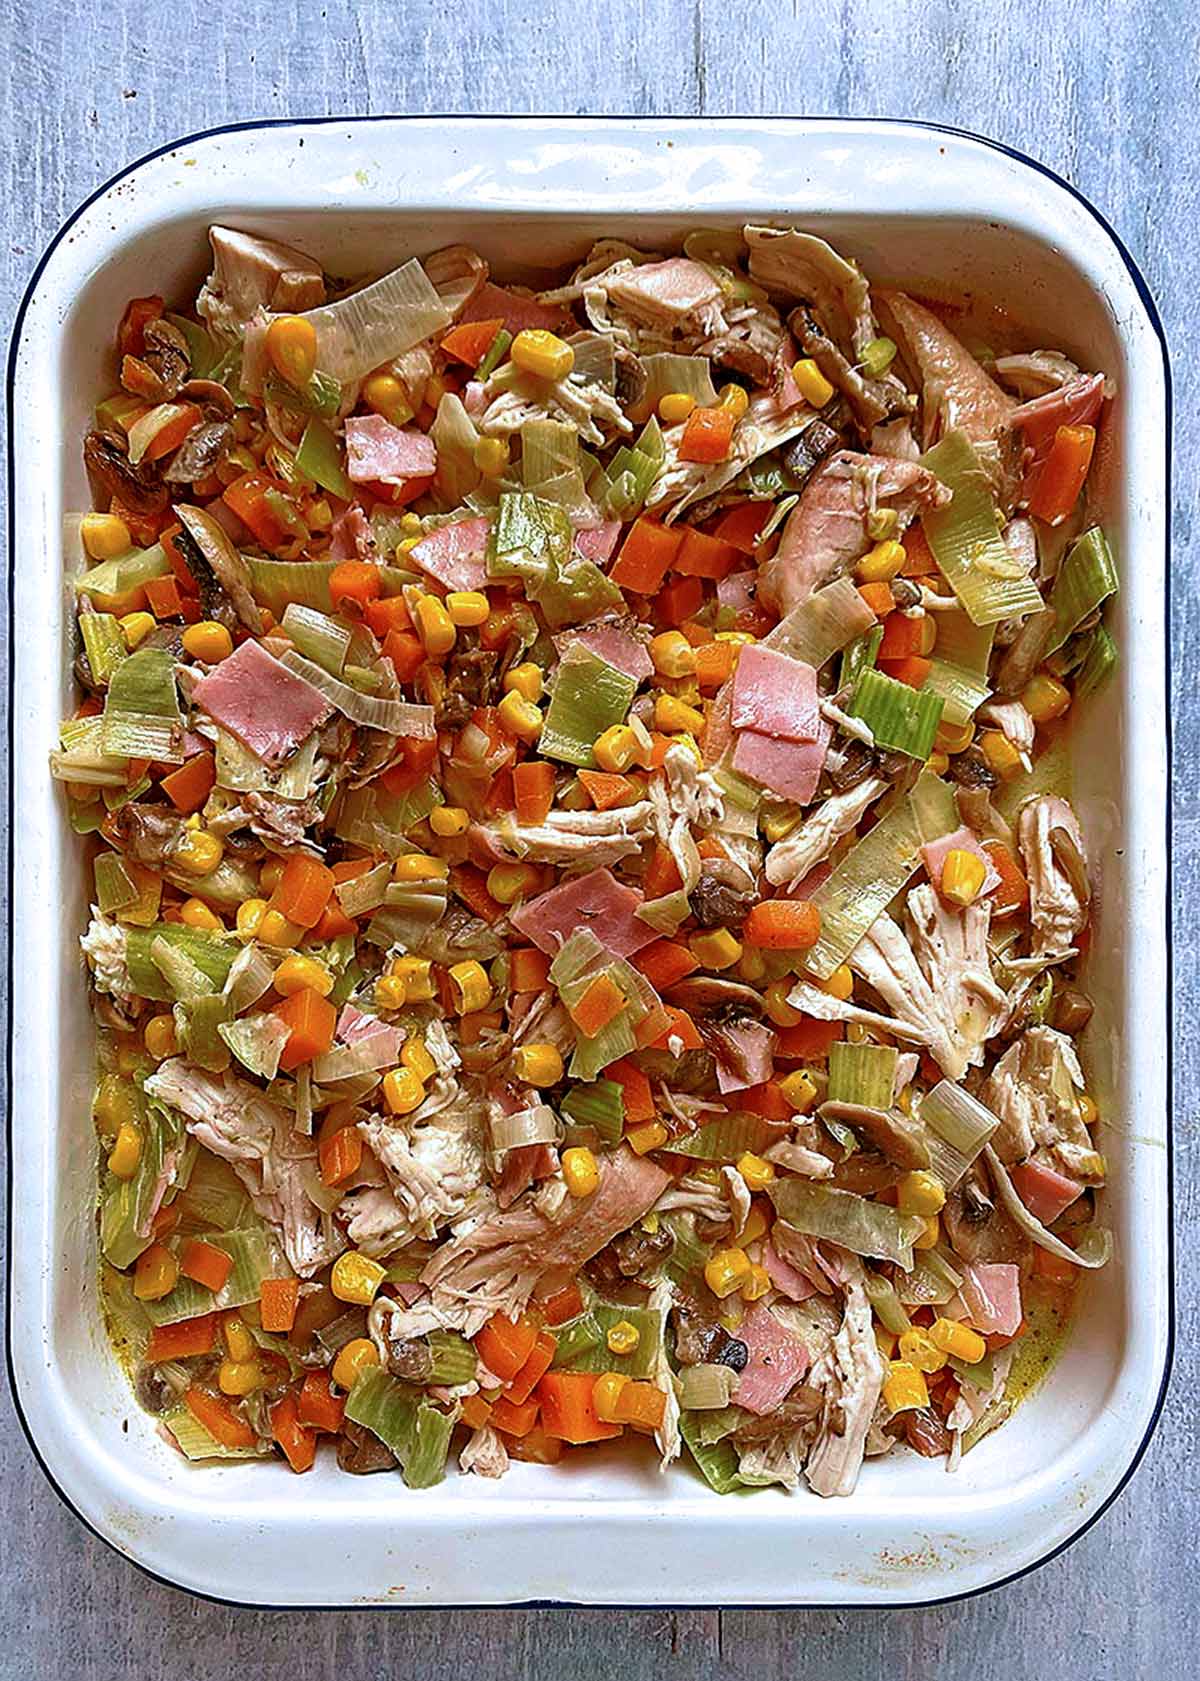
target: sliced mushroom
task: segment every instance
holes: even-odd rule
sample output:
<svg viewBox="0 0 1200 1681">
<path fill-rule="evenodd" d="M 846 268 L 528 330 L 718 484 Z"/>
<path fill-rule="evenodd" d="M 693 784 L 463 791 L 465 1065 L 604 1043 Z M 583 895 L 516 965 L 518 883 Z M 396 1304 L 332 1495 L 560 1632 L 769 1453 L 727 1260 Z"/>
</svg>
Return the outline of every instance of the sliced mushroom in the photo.
<svg viewBox="0 0 1200 1681">
<path fill-rule="evenodd" d="M 953 1251 L 968 1263 L 1014 1263 L 1025 1266 L 1031 1255 L 1031 1244 L 1005 1210 L 993 1200 L 981 1164 L 977 1163 L 948 1197 L 942 1212 L 943 1227 Z"/>
<path fill-rule="evenodd" d="M 743 1005 L 760 1015 L 763 1008 L 763 996 L 747 985 L 719 977 L 702 975 L 681 980 L 663 993 L 667 1001 L 686 1009 L 712 1010 L 734 1004 Z"/>
<path fill-rule="evenodd" d="M 207 409 L 218 411 L 212 418 L 232 419 L 236 412 L 236 406 L 227 388 L 212 379 L 188 379 L 178 395 Z"/>
<path fill-rule="evenodd" d="M 190 353 L 187 341 L 182 332 L 164 317 L 158 317 L 145 324 L 142 362 L 159 380 L 165 401 L 174 398 L 187 378 L 190 366 Z"/>
<path fill-rule="evenodd" d="M 164 479 L 170 483 L 192 484 L 211 473 L 234 442 L 234 431 L 228 420 L 221 418 L 200 423 L 192 429 L 164 471 Z"/>
<path fill-rule="evenodd" d="M 243 624 L 257 636 L 262 630 L 261 614 L 253 599 L 249 569 L 227 534 L 214 518 L 202 509 L 185 504 L 177 506 L 176 512 L 180 522 L 219 584 L 228 596 Z"/>
<path fill-rule="evenodd" d="M 929 1168 L 931 1158 L 920 1124 L 906 1118 L 897 1111 L 887 1111 L 848 1102 L 826 1101 L 818 1111 L 822 1119 L 842 1121 L 866 1138 L 875 1149 L 901 1167 L 912 1170 Z"/>
<path fill-rule="evenodd" d="M 132 465 L 120 443 L 107 432 L 93 431 L 87 434 L 84 443 L 84 461 L 87 472 L 105 498 L 116 497 L 136 515 L 153 515 L 161 512 L 167 506 L 168 494 L 165 486 L 149 467 Z"/>
</svg>

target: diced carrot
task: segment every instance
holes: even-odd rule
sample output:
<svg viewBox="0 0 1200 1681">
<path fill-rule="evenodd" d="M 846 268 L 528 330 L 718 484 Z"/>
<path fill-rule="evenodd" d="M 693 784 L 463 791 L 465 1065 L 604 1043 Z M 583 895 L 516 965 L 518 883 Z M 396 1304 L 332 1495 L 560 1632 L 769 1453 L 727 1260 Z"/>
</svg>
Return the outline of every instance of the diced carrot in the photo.
<svg viewBox="0 0 1200 1681">
<path fill-rule="evenodd" d="M 129 506 L 117 496 L 112 496 L 109 505 L 109 512 L 121 518 L 129 530 L 134 542 L 140 546 L 148 547 L 157 541 L 162 530 L 171 520 L 170 510 L 166 508 L 158 512 L 150 513 L 141 512 Z"/>
<path fill-rule="evenodd" d="M 503 325 L 503 318 L 463 323 L 452 328 L 440 342 L 440 347 L 445 354 L 473 369 L 479 365 Z"/>
<path fill-rule="evenodd" d="M 625 1127 L 654 1119 L 656 1114 L 649 1081 L 643 1072 L 623 1057 L 605 1068 L 605 1077 L 617 1083 L 622 1089 Z"/>
<path fill-rule="evenodd" d="M 334 612 L 339 611 L 344 604 L 361 613 L 368 604 L 376 600 L 381 595 L 382 585 L 379 568 L 371 562 L 356 560 L 345 560 L 338 563 L 329 575 L 328 586 Z"/>
<path fill-rule="evenodd" d="M 1034 1275 L 1049 1283 L 1062 1286 L 1075 1284 L 1080 1275 L 1080 1269 L 1074 1264 L 1057 1255 L 1053 1254 L 1039 1246 L 1035 1246 L 1033 1254 L 1033 1271 Z"/>
<path fill-rule="evenodd" d="M 583 1300 L 578 1285 L 573 1282 L 562 1290 L 544 1300 L 541 1304 L 542 1313 L 547 1325 L 557 1326 L 576 1318 L 583 1310 Z"/>
<path fill-rule="evenodd" d="M 547 954 L 534 947 L 520 947 L 509 951 L 509 985 L 514 993 L 544 991 L 548 984 L 550 959 Z"/>
<path fill-rule="evenodd" d="M 316 1450 L 316 1434 L 299 1423 L 297 1397 L 289 1391 L 268 1411 L 273 1438 L 282 1449 L 292 1470 L 299 1473 L 309 1470 L 314 1463 Z"/>
<path fill-rule="evenodd" d="M 667 1027 L 651 1042 L 648 1048 L 671 1049 L 669 1042 L 672 1038 L 677 1038 L 681 1043 L 684 1050 L 703 1049 L 703 1040 L 691 1016 L 681 1008 L 669 1005 L 662 1006 L 669 1018 Z"/>
<path fill-rule="evenodd" d="M 631 958 L 631 962 L 644 975 L 656 992 L 662 992 L 696 971 L 701 965 L 685 944 L 663 938 L 645 947 Z"/>
<path fill-rule="evenodd" d="M 1089 470 L 1096 440 L 1096 428 L 1085 426 L 1058 426 L 1054 442 L 1035 479 L 1027 504 L 1030 513 L 1053 526 L 1061 523 L 1075 507 Z"/>
<path fill-rule="evenodd" d="M 459 1020 L 459 1037 L 461 1046 L 469 1046 L 479 1043 L 486 1033 L 499 1031 L 503 1024 L 503 1017 L 500 1011 L 476 1011 L 462 1016 Z"/>
<path fill-rule="evenodd" d="M 182 604 L 178 583 L 174 576 L 170 575 L 148 580 L 143 587 L 151 612 L 159 619 L 180 616 Z"/>
<path fill-rule="evenodd" d="M 331 866 L 331 871 L 335 884 L 342 884 L 359 878 L 368 873 L 373 866 L 374 859 L 368 857 L 358 857 L 338 861 Z"/>
<path fill-rule="evenodd" d="M 692 462 L 713 463 L 728 459 L 736 417 L 731 409 L 722 407 L 697 408 L 689 414 L 677 451 L 679 459 Z"/>
<path fill-rule="evenodd" d="M 490 1425 L 507 1436 L 520 1438 L 528 1434 L 537 1422 L 540 1403 L 536 1398 L 527 1399 L 522 1403 L 516 1403 L 502 1395 L 492 1406 Z"/>
<path fill-rule="evenodd" d="M 910 618 L 901 613 L 896 612 L 888 615 L 884 622 L 883 635 L 877 657 L 879 662 L 900 660 L 912 656 L 921 656 L 924 650 L 925 620 Z"/>
<path fill-rule="evenodd" d="M 524 1315 L 514 1321 L 502 1315 L 494 1315 L 475 1336 L 474 1345 L 478 1355 L 490 1372 L 506 1384 L 515 1378 L 533 1351 L 538 1333 L 536 1325 Z"/>
<path fill-rule="evenodd" d="M 922 527 L 918 522 L 908 527 L 903 536 L 902 543 L 908 558 L 901 570 L 901 575 L 908 577 L 920 577 L 934 575 L 939 569 Z"/>
<path fill-rule="evenodd" d="M 369 600 L 365 606 L 364 619 L 371 631 L 383 641 L 390 632 L 412 630 L 412 620 L 402 595 Z"/>
<path fill-rule="evenodd" d="M 889 585 L 885 580 L 858 585 L 858 594 L 880 620 L 892 613 L 895 606 L 895 598 Z"/>
<path fill-rule="evenodd" d="M 720 859 L 727 860 L 729 856 L 727 849 L 721 841 L 712 835 L 707 835 L 700 838 L 697 844 L 697 851 L 700 859 L 715 860 Z"/>
<path fill-rule="evenodd" d="M 656 842 L 642 881 L 643 891 L 647 899 L 655 899 L 680 890 L 682 886 L 682 879 L 670 849 L 660 842 Z"/>
<path fill-rule="evenodd" d="M 1024 908 L 1029 900 L 1028 882 L 1009 849 L 998 840 L 986 840 L 981 845 L 1001 879 L 1000 884 L 989 895 L 994 916 L 999 917 Z"/>
<path fill-rule="evenodd" d="M 490 1420 L 492 1408 L 479 1392 L 463 1398 L 460 1408 L 460 1415 L 463 1423 L 473 1430 L 484 1428 Z"/>
<path fill-rule="evenodd" d="M 624 775 L 581 769 L 577 773 L 579 782 L 584 787 L 597 811 L 605 811 L 631 803 L 636 791 L 634 784 Z"/>
<path fill-rule="evenodd" d="M 495 651 L 503 648 L 516 632 L 516 617 L 510 605 L 495 606 L 479 630 L 480 646 L 490 651 Z"/>
<path fill-rule="evenodd" d="M 641 1381 L 631 1381 L 622 1388 L 616 1402 L 615 1411 L 619 1422 L 629 1424 L 643 1431 L 654 1431 L 661 1427 L 665 1413 L 666 1396 L 664 1392 L 653 1383 Z"/>
<path fill-rule="evenodd" d="M 738 550 L 745 555 L 752 555 L 758 544 L 760 532 L 772 510 L 772 504 L 764 501 L 747 501 L 728 509 L 714 527 L 714 536 Z"/>
<path fill-rule="evenodd" d="M 902 658 L 877 661 L 879 668 L 884 674 L 914 689 L 921 689 L 927 680 L 932 668 L 932 661 L 916 654 Z"/>
<path fill-rule="evenodd" d="M 146 1351 L 146 1360 L 151 1363 L 163 1362 L 211 1353 L 215 1343 L 217 1316 L 211 1312 L 199 1316 L 169 1324 L 154 1326 L 150 1333 Z"/>
<path fill-rule="evenodd" d="M 411 684 L 425 657 L 423 644 L 416 635 L 404 630 L 389 630 L 384 637 L 382 648 L 383 655 L 391 661 L 398 680 L 401 684 Z"/>
<path fill-rule="evenodd" d="M 505 912 L 505 907 L 491 895 L 486 886 L 486 877 L 482 871 L 469 864 L 463 864 L 452 868 L 450 876 L 451 886 L 455 894 L 479 917 L 490 924 L 495 923 Z"/>
<path fill-rule="evenodd" d="M 540 1464 L 557 1464 L 562 1457 L 564 1444 L 561 1439 L 549 1437 L 540 1422 L 523 1438 L 511 1437 L 505 1443 L 510 1459 Z"/>
<path fill-rule="evenodd" d="M 523 1405 L 529 1398 L 533 1390 L 553 1361 L 557 1346 L 556 1339 L 548 1331 L 540 1331 L 531 1353 L 521 1368 L 505 1389 L 505 1398 L 515 1405 Z"/>
<path fill-rule="evenodd" d="M 484 815 L 490 817 L 513 811 L 515 807 L 515 792 L 512 767 L 501 767 L 495 772 L 484 798 L 483 805 Z"/>
<path fill-rule="evenodd" d="M 666 753 L 675 741 L 675 737 L 661 733 L 651 731 L 651 750 L 646 768 L 652 771 L 664 769 Z"/>
<path fill-rule="evenodd" d="M 513 768 L 513 788 L 518 821 L 523 824 L 538 825 L 543 823 L 553 804 L 555 787 L 555 768 L 546 760 L 526 760 Z"/>
<path fill-rule="evenodd" d="M 274 1007 L 273 1013 L 291 1029 L 278 1065 L 285 1072 L 289 1072 L 329 1050 L 332 1045 L 337 1016 L 336 1007 L 313 989 L 307 987 L 284 999 Z"/>
<path fill-rule="evenodd" d="M 698 576 L 675 577 L 658 593 L 655 604 L 656 614 L 667 626 L 676 626 L 693 617 L 703 604 L 705 597 L 703 581 Z"/>
<path fill-rule="evenodd" d="M 619 1015 L 626 1006 L 627 1000 L 609 974 L 600 974 L 592 981 L 575 1004 L 568 1007 L 568 1013 L 578 1029 L 585 1037 L 594 1038 Z"/>
<path fill-rule="evenodd" d="M 333 1394 L 329 1370 L 321 1369 L 306 1372 L 297 1400 L 297 1419 L 301 1425 L 335 1434 L 342 1429 L 346 1397 Z"/>
<path fill-rule="evenodd" d="M 335 897 L 331 896 L 327 906 L 320 919 L 312 931 L 314 938 L 323 941 L 329 941 L 344 935 L 357 933 L 358 925 L 355 919 L 347 915 L 341 908 Z"/>
<path fill-rule="evenodd" d="M 195 404 L 185 403 L 180 406 L 181 412 L 161 427 L 146 448 L 144 460 L 152 461 L 161 459 L 175 450 L 184 440 L 201 418 L 201 411 Z"/>
<path fill-rule="evenodd" d="M 661 589 L 667 572 L 673 565 L 682 541 L 680 529 L 666 527 L 657 521 L 643 517 L 634 522 L 610 571 L 610 580 L 622 588 L 639 594 L 654 595 Z"/>
<path fill-rule="evenodd" d="M 177 810 L 186 815 L 198 810 L 205 802 L 215 783 L 215 761 L 212 752 L 204 751 L 194 755 L 178 768 L 163 778 L 160 785 Z"/>
<path fill-rule="evenodd" d="M 184 1404 L 195 1419 L 222 1445 L 228 1448 L 249 1448 L 254 1446 L 255 1436 L 249 1425 L 224 1398 L 193 1384 L 184 1394 Z"/>
<path fill-rule="evenodd" d="M 161 318 L 165 309 L 164 297 L 153 295 L 131 299 L 127 305 L 118 328 L 117 341 L 120 356 L 131 355 L 140 357 L 145 351 L 144 329 L 151 321 Z"/>
<path fill-rule="evenodd" d="M 691 645 L 696 648 L 713 643 L 715 639 L 713 630 L 698 620 L 685 620 L 679 627 Z"/>
<path fill-rule="evenodd" d="M 223 1288 L 233 1267 L 232 1257 L 223 1250 L 198 1238 L 190 1240 L 183 1248 L 179 1262 L 179 1270 L 182 1275 L 199 1283 L 216 1294 Z"/>
<path fill-rule="evenodd" d="M 831 1044 L 844 1038 L 846 1025 L 842 1022 L 829 1022 L 810 1017 L 803 1017 L 797 1024 L 776 1029 L 776 1053 L 779 1057 L 815 1061 L 827 1059 Z"/>
<path fill-rule="evenodd" d="M 296 926 L 308 929 L 318 923 L 335 885 L 333 874 L 326 864 L 306 853 L 296 853 L 289 858 L 269 902 L 270 907 Z"/>
<path fill-rule="evenodd" d="M 257 470 L 246 473 L 224 488 L 222 499 L 266 548 L 272 549 L 302 534 L 305 529 L 303 521 L 286 496 L 286 487 L 267 473 Z"/>
<path fill-rule="evenodd" d="M 772 1080 L 746 1089 L 736 1094 L 735 1108 L 746 1110 L 767 1120 L 784 1121 L 793 1119 L 793 1111 L 783 1094 L 778 1083 Z"/>
<path fill-rule="evenodd" d="M 820 934 L 821 921 L 819 909 L 809 901 L 775 899 L 760 902 L 753 907 L 746 919 L 744 937 L 752 945 L 771 950 L 805 950 L 815 944 Z"/>
<path fill-rule="evenodd" d="M 692 527 L 687 527 L 672 568 L 680 575 L 719 580 L 724 578 L 743 563 L 743 557 L 736 548 Z"/>
<path fill-rule="evenodd" d="M 621 1434 L 621 1425 L 602 1422 L 594 1411 L 593 1392 L 597 1380 L 594 1374 L 559 1371 L 545 1373 L 536 1391 L 541 1406 L 541 1423 L 546 1435 L 578 1445 L 612 1438 Z"/>
<path fill-rule="evenodd" d="M 695 647 L 697 684 L 703 693 L 714 695 L 732 676 L 736 644 L 717 640 Z"/>
<path fill-rule="evenodd" d="M 333 1187 L 342 1183 L 359 1170 L 363 1153 L 363 1140 L 354 1127 L 343 1127 L 318 1149 L 321 1180 L 326 1186 Z"/>
<path fill-rule="evenodd" d="M 269 1278 L 262 1281 L 260 1308 L 262 1328 L 267 1331 L 279 1333 L 290 1333 L 295 1325 L 299 1300 L 299 1280 L 295 1278 Z"/>
</svg>

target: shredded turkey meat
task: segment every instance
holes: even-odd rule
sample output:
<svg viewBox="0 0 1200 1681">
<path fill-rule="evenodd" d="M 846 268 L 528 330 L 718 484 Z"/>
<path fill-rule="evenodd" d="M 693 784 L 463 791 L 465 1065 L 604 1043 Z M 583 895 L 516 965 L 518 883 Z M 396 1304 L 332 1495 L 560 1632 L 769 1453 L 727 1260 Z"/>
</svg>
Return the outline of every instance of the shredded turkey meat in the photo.
<svg viewBox="0 0 1200 1681">
<path fill-rule="evenodd" d="M 1030 890 L 1030 919 L 1033 927 L 1035 952 L 1059 952 L 1069 948 L 1087 920 L 1091 894 L 1087 857 L 1078 821 L 1069 803 L 1059 796 L 1041 796 L 1027 803 L 1020 812 L 1018 838 Z"/>
</svg>

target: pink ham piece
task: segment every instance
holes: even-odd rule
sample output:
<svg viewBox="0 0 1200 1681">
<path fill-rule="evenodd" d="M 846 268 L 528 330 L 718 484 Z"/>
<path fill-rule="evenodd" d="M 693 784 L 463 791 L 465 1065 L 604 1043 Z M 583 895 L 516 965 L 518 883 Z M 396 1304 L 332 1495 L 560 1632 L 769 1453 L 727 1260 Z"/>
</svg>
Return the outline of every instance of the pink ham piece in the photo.
<svg viewBox="0 0 1200 1681">
<path fill-rule="evenodd" d="M 555 646 L 561 657 L 573 645 L 579 644 L 587 648 L 608 664 L 639 681 L 653 676 L 654 666 L 645 643 L 618 625 L 596 625 L 566 632 L 554 637 Z"/>
<path fill-rule="evenodd" d="M 553 957 L 574 931 L 586 927 L 616 956 L 626 958 L 660 937 L 647 923 L 637 920 L 634 914 L 643 901 L 643 894 L 618 882 L 607 868 L 599 868 L 580 878 L 568 880 L 526 903 L 510 915 L 510 923 L 542 950 Z"/>
<path fill-rule="evenodd" d="M 762 1085 L 772 1078 L 775 1034 L 762 1023 L 745 1022 L 711 1029 L 711 1041 L 717 1052 L 717 1076 L 719 1090 L 723 1095 Z"/>
<path fill-rule="evenodd" d="M 752 569 L 732 574 L 718 581 L 716 587 L 717 600 L 721 605 L 731 607 L 737 612 L 752 610 L 755 604 L 755 589 L 757 578 L 757 570 Z"/>
<path fill-rule="evenodd" d="M 436 469 L 437 453 L 432 439 L 418 430 L 397 428 L 381 416 L 373 414 L 349 418 L 345 422 L 348 479 L 356 483 L 377 481 L 389 484 L 399 484 L 411 479 L 431 476 Z"/>
<path fill-rule="evenodd" d="M 463 310 L 459 319 L 463 323 L 501 319 L 505 329 L 513 334 L 528 329 L 542 329 L 555 331 L 563 327 L 568 318 L 563 306 L 541 304 L 536 298 L 515 293 L 486 281 L 475 293 Z"/>
<path fill-rule="evenodd" d="M 396 1039 L 398 1052 L 404 1034 L 397 1028 L 384 1022 L 377 1017 L 358 1011 L 353 1005 L 345 1004 L 337 1020 L 336 1039 L 345 1045 L 354 1045 L 381 1033 L 393 1035 Z"/>
<path fill-rule="evenodd" d="M 362 559 L 369 557 L 371 545 L 371 528 L 363 509 L 357 505 L 352 505 L 335 519 L 331 528 L 329 558 L 333 560 Z"/>
<path fill-rule="evenodd" d="M 1015 1335 L 1021 1323 L 1022 1315 L 1019 1267 L 1011 1263 L 962 1263 L 963 1281 L 958 1292 L 968 1318 L 975 1329 L 984 1334 Z"/>
<path fill-rule="evenodd" d="M 458 521 L 442 526 L 421 539 L 409 553 L 409 557 L 425 572 L 451 591 L 482 591 L 488 582 L 485 555 L 491 522 L 488 516 Z"/>
<path fill-rule="evenodd" d="M 595 528 L 580 530 L 575 533 L 575 546 L 580 555 L 601 566 L 610 559 L 615 548 L 621 531 L 620 521 L 608 521 Z"/>
<path fill-rule="evenodd" d="M 964 826 L 952 833 L 924 845 L 921 849 L 926 871 L 931 882 L 940 891 L 942 874 L 946 857 L 951 850 L 966 851 L 979 858 L 985 867 L 985 878 L 979 896 L 985 896 L 1001 885 L 1001 878 L 990 857 L 971 830 Z"/>
<path fill-rule="evenodd" d="M 556 1151 L 547 1143 L 518 1146 L 505 1153 L 501 1175 L 496 1187 L 497 1200 L 501 1209 L 506 1209 L 535 1182 L 557 1172 L 559 1161 Z"/>
<path fill-rule="evenodd" d="M 277 765 L 287 758 L 315 728 L 327 721 L 333 710 L 322 694 L 302 678 L 291 672 L 256 642 L 248 639 L 193 687 L 194 703 L 269 765 Z"/>
<path fill-rule="evenodd" d="M 763 1244 L 762 1263 L 774 1288 L 794 1302 L 803 1302 L 818 1293 L 817 1286 L 807 1277 L 778 1254 L 770 1241 Z"/>
<path fill-rule="evenodd" d="M 1032 1215 L 1045 1226 L 1049 1227 L 1082 1194 L 1082 1184 L 1059 1172 L 1045 1162 L 1032 1158 L 1009 1168 L 1010 1177 L 1020 1199 Z"/>
<path fill-rule="evenodd" d="M 734 769 L 783 797 L 805 806 L 814 798 L 832 735 L 832 725 L 819 717 L 817 741 L 811 742 L 794 742 L 777 739 L 746 728 L 738 734 L 733 759 Z"/>
<path fill-rule="evenodd" d="M 815 742 L 818 735 L 819 714 L 817 706 L 816 672 L 810 665 L 757 643 L 742 647 L 734 674 L 732 724 L 737 729 L 748 729 L 791 742 Z"/>
<path fill-rule="evenodd" d="M 778 1320 L 764 1304 L 756 1303 L 742 1319 L 737 1332 L 738 1338 L 746 1344 L 749 1356 L 732 1396 L 734 1403 L 759 1416 L 768 1414 L 783 1401 L 808 1368 L 809 1361 L 806 1346 Z"/>
</svg>

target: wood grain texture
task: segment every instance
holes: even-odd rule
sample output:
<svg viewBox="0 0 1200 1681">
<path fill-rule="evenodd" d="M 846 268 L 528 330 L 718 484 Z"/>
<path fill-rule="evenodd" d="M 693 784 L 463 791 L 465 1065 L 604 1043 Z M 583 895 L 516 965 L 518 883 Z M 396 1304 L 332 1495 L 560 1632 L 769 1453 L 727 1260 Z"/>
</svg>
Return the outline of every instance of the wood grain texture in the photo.
<svg viewBox="0 0 1200 1681">
<path fill-rule="evenodd" d="M 1196 1019 L 1200 839 L 1195 672 L 1200 652 L 1200 594 L 1191 560 L 1200 452 L 1197 340 L 1200 14 L 1183 0 L 1086 0 L 1038 14 L 1012 0 L 812 4 L 804 0 L 480 0 L 458 9 L 426 0 L 175 0 L 10 0 L 0 13 L 0 314 L 9 323 L 35 259 L 70 209 L 117 169 L 173 137 L 228 120 L 337 112 L 828 113 L 916 117 L 981 131 L 1031 153 L 1072 180 L 1118 228 L 1157 295 L 1176 354 L 1175 623 L 1177 1021 Z M 1175 1156 L 1181 1275 L 1175 1382 L 1165 1419 L 1136 1479 L 1115 1506 L 1070 1552 L 1020 1583 L 960 1606 L 887 1613 L 524 1611 L 297 1616 L 225 1610 L 148 1582 L 89 1535 L 50 1495 L 5 1398 L 0 1403 L 0 1681 L 69 1675 L 81 1681 L 162 1681 L 225 1675 L 310 1681 L 401 1675 L 430 1680 L 709 1677 L 867 1681 L 998 1681 L 1063 1672 L 1100 1681 L 1193 1676 L 1198 1645 L 1196 1511 L 1197 1290 L 1187 1259 L 1199 1240 L 1195 1134 L 1186 1103 Z M 1185 1029 L 1176 1045 L 1179 1090 L 1200 1088 L 1200 1037 Z"/>
</svg>

